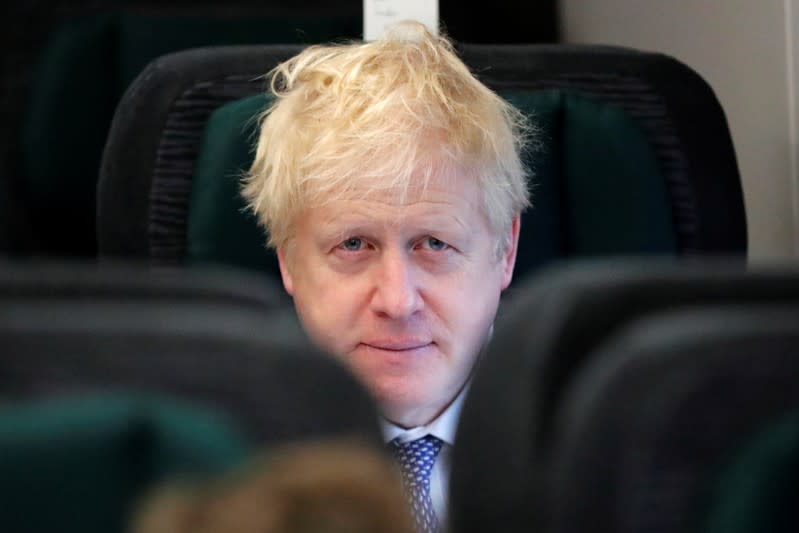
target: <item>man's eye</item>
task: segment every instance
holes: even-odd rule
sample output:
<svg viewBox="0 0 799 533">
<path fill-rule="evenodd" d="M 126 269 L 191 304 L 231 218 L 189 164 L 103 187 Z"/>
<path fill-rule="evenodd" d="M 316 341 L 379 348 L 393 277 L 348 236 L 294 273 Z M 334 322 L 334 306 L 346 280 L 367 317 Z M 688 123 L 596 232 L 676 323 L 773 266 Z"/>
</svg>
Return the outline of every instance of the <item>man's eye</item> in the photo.
<svg viewBox="0 0 799 533">
<path fill-rule="evenodd" d="M 345 240 L 341 243 L 341 247 L 346 250 L 351 251 L 359 251 L 363 247 L 363 243 L 362 239 L 353 237 L 355 238 L 350 238 Z"/>
<path fill-rule="evenodd" d="M 434 237 L 427 237 L 424 241 L 426 247 L 434 251 L 441 251 L 446 250 L 449 246 L 448 244 Z"/>
</svg>

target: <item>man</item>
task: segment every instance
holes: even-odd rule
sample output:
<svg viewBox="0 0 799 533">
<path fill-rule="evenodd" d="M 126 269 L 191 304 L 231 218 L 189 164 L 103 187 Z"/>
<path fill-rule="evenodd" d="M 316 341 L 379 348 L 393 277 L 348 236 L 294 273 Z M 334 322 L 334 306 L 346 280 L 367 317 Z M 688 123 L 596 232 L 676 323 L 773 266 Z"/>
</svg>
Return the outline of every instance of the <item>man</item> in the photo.
<svg viewBox="0 0 799 533">
<path fill-rule="evenodd" d="M 276 102 L 263 115 L 255 161 L 244 186 L 244 195 L 270 233 L 270 245 L 276 247 L 284 286 L 293 299 L 302 324 L 314 342 L 343 361 L 371 391 L 385 415 L 385 433 L 404 465 L 422 456 L 435 459 L 431 480 L 423 480 L 422 507 L 430 505 L 426 484 L 430 483 L 437 520 L 425 507 L 417 515 L 421 529 L 434 529 L 444 518 L 447 469 L 458 413 L 475 362 L 489 336 L 501 293 L 511 281 L 518 242 L 520 212 L 529 204 L 525 173 L 520 157 L 528 130 L 523 116 L 474 78 L 445 38 L 435 37 L 419 23 L 405 22 L 391 28 L 384 39 L 370 43 L 311 47 L 276 68 L 271 75 Z"/>
</svg>

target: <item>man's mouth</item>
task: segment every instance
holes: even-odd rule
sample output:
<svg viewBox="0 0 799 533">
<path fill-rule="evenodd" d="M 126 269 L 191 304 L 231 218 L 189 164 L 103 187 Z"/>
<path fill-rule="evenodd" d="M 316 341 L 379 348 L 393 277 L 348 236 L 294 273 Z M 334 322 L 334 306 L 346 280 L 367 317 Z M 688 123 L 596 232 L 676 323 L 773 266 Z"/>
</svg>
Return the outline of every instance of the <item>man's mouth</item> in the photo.
<svg viewBox="0 0 799 533">
<path fill-rule="evenodd" d="M 373 340 L 366 342 L 362 342 L 361 344 L 367 347 L 386 351 L 399 352 L 404 352 L 416 350 L 430 346 L 434 343 L 431 341 L 412 339 L 383 339 L 379 340 Z"/>
</svg>

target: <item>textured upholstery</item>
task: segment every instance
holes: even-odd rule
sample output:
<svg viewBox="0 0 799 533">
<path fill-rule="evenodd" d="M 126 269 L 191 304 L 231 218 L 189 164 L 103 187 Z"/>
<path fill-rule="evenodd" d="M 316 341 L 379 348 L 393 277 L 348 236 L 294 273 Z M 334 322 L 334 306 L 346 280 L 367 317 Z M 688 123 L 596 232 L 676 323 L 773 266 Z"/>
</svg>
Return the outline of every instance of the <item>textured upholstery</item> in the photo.
<svg viewBox="0 0 799 533">
<path fill-rule="evenodd" d="M 199 49 L 166 56 L 152 62 L 130 87 L 117 109 L 105 149 L 98 188 L 98 243 L 100 256 L 141 258 L 156 264 L 179 264 L 183 262 L 186 246 L 186 223 L 196 158 L 208 116 L 220 106 L 263 89 L 261 76 L 278 62 L 293 55 L 299 48 L 294 46 L 271 46 L 267 47 L 225 47 L 213 49 Z"/>
<path fill-rule="evenodd" d="M 451 513 L 455 531 L 484 531 L 501 523 L 504 531 L 530 530 L 542 525 L 548 507 L 543 493 L 551 451 L 552 428 L 557 410 L 570 383 L 593 358 L 595 350 L 629 323 L 665 310 L 686 310 L 701 306 L 799 303 L 799 274 L 794 271 L 746 271 L 742 266 L 723 263 L 609 261 L 554 265 L 517 288 L 500 311 L 492 340 L 478 366 L 464 406 L 453 456 Z M 492 487 L 484 492 L 474 491 L 474 487 Z"/>
</svg>

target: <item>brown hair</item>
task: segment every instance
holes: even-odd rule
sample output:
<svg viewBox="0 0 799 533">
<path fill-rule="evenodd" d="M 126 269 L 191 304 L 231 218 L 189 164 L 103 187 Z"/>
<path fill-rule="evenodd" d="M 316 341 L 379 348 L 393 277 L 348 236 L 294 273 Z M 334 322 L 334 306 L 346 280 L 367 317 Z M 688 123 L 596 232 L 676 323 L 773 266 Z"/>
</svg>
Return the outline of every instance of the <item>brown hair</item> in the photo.
<svg viewBox="0 0 799 533">
<path fill-rule="evenodd" d="M 159 490 L 147 500 L 134 519 L 132 533 L 413 533 L 413 523 L 402 494 L 400 478 L 390 458 L 372 447 L 347 441 L 332 441 L 288 446 L 275 451 L 246 469 L 209 484 L 190 486 L 176 485 Z"/>
</svg>

